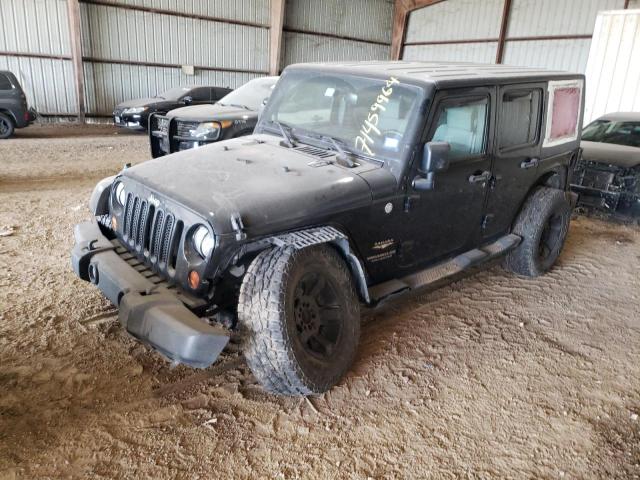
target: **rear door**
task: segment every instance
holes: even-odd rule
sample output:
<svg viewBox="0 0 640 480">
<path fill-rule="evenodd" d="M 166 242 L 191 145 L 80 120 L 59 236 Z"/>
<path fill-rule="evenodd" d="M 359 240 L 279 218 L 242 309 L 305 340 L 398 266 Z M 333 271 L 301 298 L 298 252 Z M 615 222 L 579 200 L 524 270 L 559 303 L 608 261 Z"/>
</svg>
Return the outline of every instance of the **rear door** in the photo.
<svg viewBox="0 0 640 480">
<path fill-rule="evenodd" d="M 489 185 L 492 156 L 493 120 L 495 105 L 495 87 L 479 87 L 466 89 L 445 90 L 438 93 L 434 100 L 435 107 L 428 124 L 425 141 L 449 142 L 450 146 L 450 165 L 447 170 L 436 174 L 434 188 L 427 191 L 415 191 L 409 186 L 408 206 L 410 218 L 407 224 L 406 244 L 401 256 L 402 260 L 416 266 L 428 264 L 440 259 L 475 247 L 480 239 L 480 229 L 487 190 Z M 416 164 L 409 175 L 409 182 L 418 175 Z"/>
<path fill-rule="evenodd" d="M 495 154 L 492 169 L 493 176 L 488 196 L 482 233 L 485 240 L 501 235 L 509 231 L 512 222 L 536 179 L 541 150 L 541 126 L 546 83 L 531 83 L 529 84 L 508 85 L 499 87 L 495 141 Z"/>
</svg>

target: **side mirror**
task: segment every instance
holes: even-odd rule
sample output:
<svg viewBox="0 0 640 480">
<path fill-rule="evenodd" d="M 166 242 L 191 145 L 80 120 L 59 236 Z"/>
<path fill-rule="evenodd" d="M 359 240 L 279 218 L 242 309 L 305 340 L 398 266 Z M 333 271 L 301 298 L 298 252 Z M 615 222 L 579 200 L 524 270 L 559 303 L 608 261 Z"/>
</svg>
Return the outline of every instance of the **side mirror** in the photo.
<svg viewBox="0 0 640 480">
<path fill-rule="evenodd" d="M 417 190 L 430 190 L 434 188 L 434 178 L 436 173 L 446 171 L 449 167 L 449 158 L 450 144 L 447 142 L 429 142 L 424 145 L 422 158 L 418 169 L 421 175 L 415 178 L 413 182 L 413 187 Z"/>
<path fill-rule="evenodd" d="M 183 98 L 183 103 L 186 105 L 188 105 L 192 103 L 193 101 L 193 97 L 191 96 L 186 96 L 184 97 Z"/>
</svg>

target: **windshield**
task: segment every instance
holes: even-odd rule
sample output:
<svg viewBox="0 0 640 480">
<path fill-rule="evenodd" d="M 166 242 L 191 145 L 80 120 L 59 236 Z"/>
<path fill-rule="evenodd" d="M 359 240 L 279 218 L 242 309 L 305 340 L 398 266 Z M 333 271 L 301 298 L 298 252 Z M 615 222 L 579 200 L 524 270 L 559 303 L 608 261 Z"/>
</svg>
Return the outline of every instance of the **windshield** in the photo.
<svg viewBox="0 0 640 480">
<path fill-rule="evenodd" d="M 295 70 L 284 73 L 273 97 L 266 107 L 260 121 L 262 128 L 279 134 L 275 121 L 289 128 L 294 136 L 331 137 L 346 146 L 350 151 L 386 163 L 397 177 L 402 167 L 402 161 L 417 123 L 416 119 L 421 91 L 418 87 L 401 83 L 395 78 L 379 79 L 340 74 L 326 74 L 304 70 Z"/>
<path fill-rule="evenodd" d="M 163 92 L 157 95 L 156 97 L 161 99 L 177 101 L 183 96 L 188 93 L 192 89 L 189 87 L 176 87 Z"/>
<path fill-rule="evenodd" d="M 222 98 L 218 103 L 222 105 L 237 106 L 249 110 L 258 111 L 264 100 L 269 97 L 279 77 L 268 77 L 251 80 Z"/>
<path fill-rule="evenodd" d="M 636 147 L 640 147 L 640 122 L 601 120 L 596 120 L 583 129 L 582 140 L 622 145 Z"/>
</svg>

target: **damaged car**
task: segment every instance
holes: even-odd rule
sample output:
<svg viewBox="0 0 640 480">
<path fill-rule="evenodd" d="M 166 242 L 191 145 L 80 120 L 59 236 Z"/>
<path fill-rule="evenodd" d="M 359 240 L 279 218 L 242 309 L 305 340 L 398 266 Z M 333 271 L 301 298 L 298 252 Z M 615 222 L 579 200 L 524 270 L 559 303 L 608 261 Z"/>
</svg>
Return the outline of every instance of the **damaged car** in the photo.
<svg viewBox="0 0 640 480">
<path fill-rule="evenodd" d="M 212 105 L 200 105 L 179 108 L 171 111 L 164 115 L 155 114 L 150 117 L 149 137 L 152 157 L 156 158 L 167 154 L 192 148 L 197 148 L 215 142 L 251 134 L 257 123 L 259 112 L 268 99 L 278 79 L 277 76 L 254 79 L 228 94 L 219 101 Z"/>
<path fill-rule="evenodd" d="M 587 211 L 601 212 L 622 220 L 640 219 L 640 112 L 628 112 L 624 113 L 611 113 L 597 119 L 586 127 L 582 134 L 582 159 L 577 163 L 573 176 L 572 190 L 579 194 L 578 207 Z"/>
<path fill-rule="evenodd" d="M 534 278 L 552 269 L 565 243 L 574 197 L 569 190 L 570 174 L 578 156 L 584 99 L 584 75 L 498 65 L 413 62 L 346 62 L 291 65 L 285 69 L 252 134 L 146 161 L 99 182 L 88 200 L 92 218 L 75 226 L 71 264 L 78 277 L 95 285 L 119 310 L 118 319 L 127 332 L 175 363 L 203 369 L 216 362 L 232 335 L 237 336 L 250 369 L 267 391 L 284 395 L 312 395 L 326 391 L 340 381 L 354 360 L 360 338 L 360 310 L 450 279 L 500 257 L 507 271 Z"/>
</svg>

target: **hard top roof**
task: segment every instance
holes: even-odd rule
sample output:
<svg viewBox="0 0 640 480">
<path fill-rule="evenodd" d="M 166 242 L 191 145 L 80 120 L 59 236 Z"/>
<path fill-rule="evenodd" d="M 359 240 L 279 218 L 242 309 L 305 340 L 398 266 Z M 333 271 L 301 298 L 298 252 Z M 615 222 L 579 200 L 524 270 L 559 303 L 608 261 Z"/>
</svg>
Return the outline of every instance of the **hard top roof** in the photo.
<svg viewBox="0 0 640 480">
<path fill-rule="evenodd" d="M 481 83 L 485 81 L 491 83 L 505 83 L 513 81 L 571 79 L 572 78 L 584 78 L 583 74 L 539 68 L 512 66 L 500 64 L 487 64 L 455 62 L 391 61 L 362 61 L 360 62 L 333 62 L 296 64 L 293 68 L 307 68 L 346 73 L 388 77 L 393 76 L 421 83 L 428 83 L 440 86 L 461 86 Z"/>
</svg>

